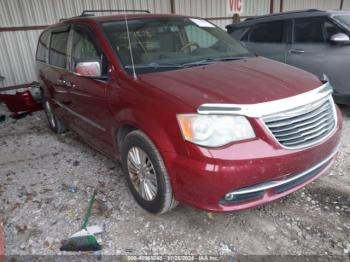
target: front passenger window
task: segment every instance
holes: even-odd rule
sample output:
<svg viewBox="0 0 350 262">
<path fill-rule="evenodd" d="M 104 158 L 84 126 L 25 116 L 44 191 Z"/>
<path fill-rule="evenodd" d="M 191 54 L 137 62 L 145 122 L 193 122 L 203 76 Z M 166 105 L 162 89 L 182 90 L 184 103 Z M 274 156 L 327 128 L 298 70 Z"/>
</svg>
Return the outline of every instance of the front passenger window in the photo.
<svg viewBox="0 0 350 262">
<path fill-rule="evenodd" d="M 107 64 L 106 59 L 103 54 L 100 50 L 96 45 L 92 37 L 92 33 L 89 29 L 82 26 L 75 26 L 73 32 L 72 50 L 71 55 L 71 68 L 74 72 L 78 63 L 83 62 L 96 62 L 96 61 L 100 63 L 102 68 L 102 75 L 107 75 Z"/>
<path fill-rule="evenodd" d="M 341 29 L 334 24 L 330 22 L 324 17 L 317 17 L 315 18 L 304 18 L 295 20 L 294 31 L 294 42 L 299 43 L 323 43 L 328 41 L 332 35 L 339 33 L 344 33 Z"/>
</svg>

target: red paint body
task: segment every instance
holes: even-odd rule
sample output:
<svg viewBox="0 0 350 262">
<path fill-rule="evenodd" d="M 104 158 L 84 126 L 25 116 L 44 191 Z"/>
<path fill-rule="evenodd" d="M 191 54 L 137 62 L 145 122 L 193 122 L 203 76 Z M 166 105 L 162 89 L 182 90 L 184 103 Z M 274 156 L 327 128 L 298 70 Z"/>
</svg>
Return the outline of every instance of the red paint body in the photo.
<svg viewBox="0 0 350 262">
<path fill-rule="evenodd" d="M 262 58 L 254 58 L 177 70 L 139 75 L 137 81 L 122 69 L 117 58 L 100 28 L 99 21 L 123 19 L 122 16 L 96 18 L 76 18 L 63 23 L 86 24 L 93 30 L 109 62 L 109 79 L 105 81 L 92 79 L 75 75 L 66 70 L 52 67 L 38 62 L 37 67 L 41 85 L 45 87 L 45 94 L 53 101 L 58 101 L 77 113 L 82 115 L 103 128 L 97 128 L 88 124 L 53 102 L 56 114 L 85 139 L 90 144 L 112 158 L 118 159 L 117 133 L 121 126 L 127 125 L 140 129 L 149 136 L 160 152 L 169 173 L 174 195 L 177 200 L 205 210 L 216 211 L 231 211 L 245 209 L 271 201 L 297 190 L 324 173 L 328 167 L 324 168 L 318 175 L 291 189 L 278 194 L 272 190 L 268 191 L 259 199 L 228 206 L 219 203 L 225 194 L 232 190 L 259 183 L 268 180 L 281 178 L 287 174 L 299 173 L 320 162 L 332 153 L 339 142 L 342 123 L 342 116 L 337 108 L 338 125 L 332 135 L 318 144 L 306 149 L 288 150 L 281 147 L 267 130 L 259 119 L 249 118 L 257 137 L 248 141 L 237 142 L 218 148 L 204 148 L 183 140 L 175 114 L 184 113 L 196 113 L 198 106 L 204 103 L 227 103 L 252 104 L 285 98 L 309 91 L 322 85 L 321 81 L 313 75 L 287 65 Z M 75 84 L 75 88 L 68 88 L 57 83 L 58 78 Z M 165 15 L 147 15 L 147 17 L 163 17 Z"/>
</svg>

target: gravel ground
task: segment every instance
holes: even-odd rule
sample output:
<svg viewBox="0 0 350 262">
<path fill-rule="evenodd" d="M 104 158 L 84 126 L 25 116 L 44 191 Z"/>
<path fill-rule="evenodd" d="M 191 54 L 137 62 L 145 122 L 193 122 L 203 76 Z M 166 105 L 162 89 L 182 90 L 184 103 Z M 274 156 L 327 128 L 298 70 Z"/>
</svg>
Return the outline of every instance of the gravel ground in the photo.
<svg viewBox="0 0 350 262">
<path fill-rule="evenodd" d="M 224 254 L 232 255 L 243 254 L 288 254 L 295 255 L 326 254 L 339 255 L 350 254 L 350 244 L 350 108 L 342 108 L 345 116 L 342 144 L 337 162 L 329 173 L 305 188 L 283 199 L 258 208 L 236 213 L 215 214 L 211 217 L 205 212 L 183 205 L 178 206 L 175 210 L 161 216 L 151 215 L 137 206 L 128 190 L 119 164 L 114 163 L 89 148 L 72 132 L 62 135 L 55 135 L 47 128 L 42 111 L 16 121 L 9 118 L 0 124 L 0 220 L 4 223 L 5 239 L 5 251 L 6 255 L 23 254 L 58 254 L 61 241 L 79 229 L 89 196 L 95 186 L 100 188 L 97 204 L 93 212 L 91 224 L 103 225 L 106 231 L 102 236 L 103 254 Z M 77 187 L 77 192 L 73 193 L 69 192 L 70 187 Z"/>
</svg>

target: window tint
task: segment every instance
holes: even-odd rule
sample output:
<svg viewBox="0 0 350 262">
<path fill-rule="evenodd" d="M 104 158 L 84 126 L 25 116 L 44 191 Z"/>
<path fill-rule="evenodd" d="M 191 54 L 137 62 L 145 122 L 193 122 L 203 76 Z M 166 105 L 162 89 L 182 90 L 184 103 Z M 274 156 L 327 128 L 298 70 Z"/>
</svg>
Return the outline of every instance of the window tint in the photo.
<svg viewBox="0 0 350 262">
<path fill-rule="evenodd" d="M 327 21 L 324 23 L 326 38 L 326 40 L 329 40 L 331 36 L 332 36 L 338 33 L 343 33 L 343 30 L 342 30 L 337 26 L 329 21 Z"/>
<path fill-rule="evenodd" d="M 273 22 L 256 25 L 252 30 L 250 34 L 250 41 L 252 42 L 265 43 L 279 43 L 283 41 L 283 25 L 284 25 L 283 21 L 279 21 L 277 22 Z"/>
<path fill-rule="evenodd" d="M 72 49 L 71 60 L 71 71 L 75 71 L 74 69 L 79 62 L 88 62 L 97 61 L 102 64 L 102 74 L 107 76 L 107 62 L 104 56 L 100 50 L 93 39 L 93 35 L 89 28 L 82 26 L 74 26 L 73 33 Z"/>
<path fill-rule="evenodd" d="M 249 27 L 247 31 L 246 29 L 246 31 L 241 38 L 241 40 L 239 41 L 247 42 L 249 38 L 249 35 L 250 29 Z"/>
<path fill-rule="evenodd" d="M 296 19 L 294 27 L 294 42 L 301 43 L 322 43 L 328 41 L 331 36 L 337 33 L 343 32 L 342 30 L 332 23 L 325 18 L 305 18 L 303 19 Z"/>
<path fill-rule="evenodd" d="M 247 31 L 247 28 L 237 28 L 239 29 L 235 29 L 231 31 L 230 35 L 234 37 L 234 38 L 239 40 L 242 41 L 246 41 L 243 39 L 247 38 L 244 36 L 246 36 L 245 31 Z"/>
<path fill-rule="evenodd" d="M 49 56 L 50 64 L 63 68 L 66 68 L 67 47 L 69 32 L 70 31 L 64 31 L 62 32 L 52 32 Z"/>
<path fill-rule="evenodd" d="M 50 34 L 50 32 L 49 31 L 45 31 L 41 36 L 39 39 L 38 43 L 36 56 L 36 60 L 43 62 L 47 62 L 48 58 L 48 45 Z"/>
<path fill-rule="evenodd" d="M 213 45 L 218 41 L 218 39 L 208 32 L 197 26 L 191 25 L 187 25 L 189 26 L 185 26 L 185 31 L 189 42 L 196 43 L 201 48 L 208 48 Z"/>
<path fill-rule="evenodd" d="M 344 25 L 349 29 L 350 29 L 350 15 L 341 15 L 337 16 L 332 17 L 339 22 Z"/>
</svg>

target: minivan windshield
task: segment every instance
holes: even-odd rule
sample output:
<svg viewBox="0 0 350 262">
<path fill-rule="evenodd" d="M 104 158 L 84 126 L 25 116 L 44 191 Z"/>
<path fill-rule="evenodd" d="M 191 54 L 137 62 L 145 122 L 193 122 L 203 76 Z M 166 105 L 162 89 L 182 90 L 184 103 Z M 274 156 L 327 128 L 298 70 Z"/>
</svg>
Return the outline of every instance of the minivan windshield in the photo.
<svg viewBox="0 0 350 262">
<path fill-rule="evenodd" d="M 112 47 L 116 53 L 122 65 L 128 73 L 132 72 L 132 57 L 134 61 L 135 69 L 137 73 L 144 73 L 178 69 L 240 59 L 252 56 L 240 43 L 232 38 L 224 31 L 214 25 L 203 19 L 195 18 L 145 18 L 143 19 L 132 19 L 128 20 L 128 27 L 130 39 L 130 45 L 127 32 L 126 23 L 124 20 L 104 22 L 102 24 L 103 29 Z M 132 51 L 131 55 L 129 46 L 131 46 Z"/>
<path fill-rule="evenodd" d="M 350 30 L 350 15 L 336 15 L 338 16 L 334 16 L 334 19 L 338 21 L 345 26 Z"/>
</svg>

